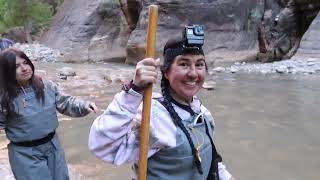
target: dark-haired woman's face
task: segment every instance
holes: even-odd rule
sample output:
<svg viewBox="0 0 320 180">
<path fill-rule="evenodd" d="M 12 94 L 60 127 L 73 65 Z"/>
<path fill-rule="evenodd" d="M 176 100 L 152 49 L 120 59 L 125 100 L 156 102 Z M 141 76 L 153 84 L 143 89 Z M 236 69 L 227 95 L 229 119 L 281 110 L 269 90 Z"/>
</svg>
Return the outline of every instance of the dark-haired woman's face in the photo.
<svg viewBox="0 0 320 180">
<path fill-rule="evenodd" d="M 197 55 L 188 54 L 184 55 L 180 55 L 175 58 L 170 68 L 164 75 L 169 80 L 170 86 L 173 91 L 171 96 L 180 102 L 189 104 L 196 93 L 201 89 L 206 77 L 207 73 L 205 60 L 203 55 Z"/>
<path fill-rule="evenodd" d="M 23 85 L 28 85 L 29 82 L 33 74 L 32 68 L 31 67 L 26 60 L 20 57 L 16 56 L 16 80 L 18 84 Z"/>
</svg>

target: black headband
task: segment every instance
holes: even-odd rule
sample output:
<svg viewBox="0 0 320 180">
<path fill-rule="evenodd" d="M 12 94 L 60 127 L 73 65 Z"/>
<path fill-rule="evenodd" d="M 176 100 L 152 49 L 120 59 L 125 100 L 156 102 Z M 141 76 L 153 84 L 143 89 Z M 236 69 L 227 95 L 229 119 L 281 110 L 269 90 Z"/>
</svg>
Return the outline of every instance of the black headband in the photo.
<svg viewBox="0 0 320 180">
<path fill-rule="evenodd" d="M 195 46 L 193 47 L 188 47 L 183 45 L 175 48 L 169 48 L 164 51 L 164 62 L 168 62 L 173 60 L 176 56 L 186 54 L 199 54 L 204 55 L 204 53 L 202 47 Z"/>
</svg>

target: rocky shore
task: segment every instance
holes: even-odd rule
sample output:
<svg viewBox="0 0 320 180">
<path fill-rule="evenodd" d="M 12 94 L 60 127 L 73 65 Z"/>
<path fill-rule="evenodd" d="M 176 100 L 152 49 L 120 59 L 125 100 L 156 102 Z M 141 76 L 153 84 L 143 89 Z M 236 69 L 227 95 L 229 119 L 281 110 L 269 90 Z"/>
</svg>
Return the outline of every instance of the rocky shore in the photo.
<svg viewBox="0 0 320 180">
<path fill-rule="evenodd" d="M 320 59 L 310 58 L 306 58 L 308 59 L 294 60 L 286 60 L 269 63 L 250 63 L 250 64 L 243 62 L 242 63 L 238 62 L 237 62 L 230 66 L 225 67 L 221 66 L 216 67 L 212 69 L 213 72 L 222 73 L 220 72 L 233 73 L 256 73 L 267 74 L 271 73 L 290 74 L 313 74 L 320 73 Z"/>
</svg>

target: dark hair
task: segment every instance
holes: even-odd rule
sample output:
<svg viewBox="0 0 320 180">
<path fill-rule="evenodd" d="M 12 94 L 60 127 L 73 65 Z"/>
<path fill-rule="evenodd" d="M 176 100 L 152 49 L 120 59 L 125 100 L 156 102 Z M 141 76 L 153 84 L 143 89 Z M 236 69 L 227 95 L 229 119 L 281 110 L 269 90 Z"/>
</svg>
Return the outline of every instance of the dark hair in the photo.
<svg viewBox="0 0 320 180">
<path fill-rule="evenodd" d="M 13 48 L 9 48 L 0 53 L 0 72 L 1 80 L 0 86 L 1 92 L 0 90 L 1 96 L 1 109 L 2 111 L 6 110 L 10 116 L 11 115 L 15 114 L 14 110 L 13 103 L 12 104 L 13 99 L 17 97 L 19 92 L 19 87 L 16 80 L 16 56 L 25 59 L 30 66 L 33 72 L 30 81 L 31 87 L 34 88 L 36 97 L 38 101 L 44 103 L 44 85 L 42 81 L 41 77 L 34 75 L 34 66 L 30 59 L 29 59 L 25 53 L 20 50 Z"/>
<path fill-rule="evenodd" d="M 196 50 L 191 50 L 176 52 L 172 52 L 175 54 L 173 55 L 166 55 L 168 49 L 176 49 L 182 47 L 184 39 L 179 38 L 181 39 L 169 39 L 165 45 L 163 50 L 164 54 L 164 62 L 161 66 L 162 79 L 161 80 L 161 90 L 163 97 L 164 98 L 162 103 L 166 108 L 170 114 L 171 117 L 176 125 L 183 131 L 187 138 L 191 148 L 193 157 L 194 157 L 196 166 L 200 174 L 203 174 L 201 163 L 197 156 L 197 151 L 190 135 L 183 123 L 181 118 L 174 109 L 171 102 L 172 98 L 170 94 L 170 86 L 171 88 L 169 81 L 165 78 L 164 74 L 169 71 L 170 68 L 174 60 L 176 54 L 182 54 L 180 55 L 189 54 L 193 54 L 197 55 L 199 54 L 203 54 L 203 51 Z"/>
</svg>

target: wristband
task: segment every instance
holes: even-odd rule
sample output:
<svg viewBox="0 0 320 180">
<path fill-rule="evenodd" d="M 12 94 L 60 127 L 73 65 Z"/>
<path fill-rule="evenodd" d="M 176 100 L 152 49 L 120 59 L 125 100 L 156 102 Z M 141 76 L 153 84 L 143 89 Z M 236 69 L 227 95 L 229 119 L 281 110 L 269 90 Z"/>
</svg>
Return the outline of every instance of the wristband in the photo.
<svg viewBox="0 0 320 180">
<path fill-rule="evenodd" d="M 145 87 L 141 87 L 134 84 L 132 79 L 129 83 L 126 83 L 122 85 L 122 89 L 126 92 L 127 92 L 131 89 L 139 93 L 142 93 L 144 91 Z"/>
</svg>

